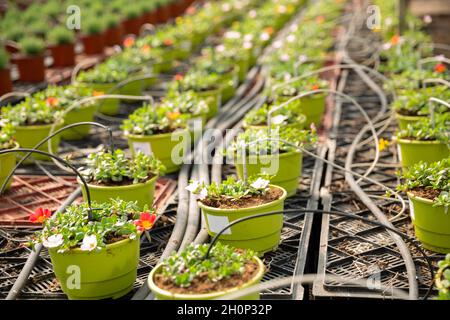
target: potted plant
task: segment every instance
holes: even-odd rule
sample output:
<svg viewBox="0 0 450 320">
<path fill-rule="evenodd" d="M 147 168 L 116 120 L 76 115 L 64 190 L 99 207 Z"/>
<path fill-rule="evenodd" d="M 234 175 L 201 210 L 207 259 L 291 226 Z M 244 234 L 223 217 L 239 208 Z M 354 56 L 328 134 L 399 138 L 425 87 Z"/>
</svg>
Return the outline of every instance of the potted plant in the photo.
<svg viewBox="0 0 450 320">
<path fill-rule="evenodd" d="M 229 224 L 235 220 L 257 214 L 283 210 L 287 192 L 281 187 L 269 184 L 269 180 L 261 177 L 250 177 L 247 182 L 237 180 L 232 176 L 230 176 L 219 184 L 213 183 L 208 186 L 197 181 L 191 181 L 187 189 L 198 196 L 198 204 L 205 219 L 209 235 L 214 236 Z M 237 248 L 253 250 L 261 255 L 277 248 L 280 241 L 281 231 L 284 217 L 280 214 L 251 219 L 232 226 L 219 236 L 219 241 Z"/>
<path fill-rule="evenodd" d="M 20 53 L 15 55 L 14 60 L 17 66 L 19 73 L 20 80 L 24 82 L 41 82 L 45 81 L 44 51 L 45 47 L 44 43 L 41 39 L 33 37 L 24 37 L 20 43 Z"/>
<path fill-rule="evenodd" d="M 139 150 L 148 155 L 152 155 L 162 163 L 166 169 L 166 173 L 171 173 L 179 170 L 185 151 L 190 144 L 190 140 L 189 131 L 187 127 L 187 117 L 165 106 L 153 106 L 149 104 L 138 109 L 123 122 L 122 128 L 129 144 L 132 154 L 136 154 Z"/>
<path fill-rule="evenodd" d="M 271 126 L 282 126 L 287 128 L 291 128 L 304 129 L 306 122 L 306 116 L 301 112 L 298 104 L 292 104 L 279 109 L 271 114 Z M 260 108 L 250 110 L 244 118 L 243 124 L 244 128 L 257 129 L 263 129 L 268 127 L 268 113 L 272 107 L 276 109 L 277 105 L 272 105 L 269 103 L 264 103 Z"/>
<path fill-rule="evenodd" d="M 13 139 L 14 131 L 14 126 L 10 123 L 6 123 L 0 127 L 0 150 L 13 149 L 17 149 L 19 146 L 17 142 Z M 16 165 L 16 157 L 13 153 L 4 154 L 0 155 L 0 188 L 2 187 L 7 177 Z M 5 190 L 8 190 L 12 181 L 10 180 L 6 185 Z"/>
<path fill-rule="evenodd" d="M 81 39 L 84 49 L 84 54 L 89 55 L 103 54 L 105 42 L 104 44 L 104 37 L 103 33 L 104 29 L 104 26 L 101 20 L 97 19 L 97 17 L 88 17 L 83 19 L 82 32 Z"/>
<path fill-rule="evenodd" d="M 1 46 L 0 49 L 0 96 L 1 96 L 12 91 L 13 87 L 11 77 L 11 71 L 9 67 L 9 58 L 7 52 Z"/>
<path fill-rule="evenodd" d="M 95 299 L 118 298 L 128 293 L 132 288 L 136 279 L 140 248 L 140 233 L 153 227 L 156 216 L 154 211 L 143 212 L 134 202 L 126 202 L 118 199 L 105 203 L 92 203 L 94 210 L 90 211 L 88 204 L 84 203 L 71 205 L 62 212 L 57 212 L 53 214 L 47 209 L 40 208 L 30 216 L 30 221 L 43 224 L 42 230 L 37 232 L 32 240 L 32 246 L 41 243 L 48 249 L 55 274 L 64 293 L 71 299 Z M 81 282 L 74 286 L 70 278 L 72 274 L 67 270 L 72 270 L 75 265 L 78 269 Z"/>
<path fill-rule="evenodd" d="M 203 300 L 216 299 L 259 284 L 264 274 L 265 268 L 261 260 L 250 250 L 238 250 L 229 246 L 218 243 L 211 249 L 210 254 L 205 258 L 209 244 L 195 245 L 190 244 L 181 254 L 175 252 L 152 270 L 148 279 L 148 286 L 158 300 Z M 259 293 L 254 293 L 239 298 L 243 300 L 259 300 Z"/>
<path fill-rule="evenodd" d="M 440 253 L 450 253 L 450 215 L 447 210 L 450 205 L 450 157 L 443 160 L 429 164 L 421 162 L 410 167 L 402 176 L 405 181 L 397 187 L 399 190 L 406 191 L 410 202 L 410 208 L 411 218 L 413 222 L 416 236 L 425 248 Z"/>
<path fill-rule="evenodd" d="M 386 91 L 393 92 L 400 97 L 405 91 L 411 93 L 411 91 L 424 88 L 424 80 L 429 79 L 437 79 L 450 80 L 450 78 L 448 74 L 444 72 L 439 73 L 432 70 L 422 69 L 415 69 L 407 70 L 399 74 L 393 75 L 387 79 L 383 85 L 383 87 Z M 431 88 L 432 84 L 431 84 L 426 85 Z"/>
<path fill-rule="evenodd" d="M 63 26 L 57 26 L 51 30 L 48 34 L 48 40 L 51 45 L 50 49 L 53 59 L 53 66 L 57 67 L 61 67 L 72 66 L 75 64 L 74 35 L 73 31 L 70 30 Z"/>
<path fill-rule="evenodd" d="M 221 103 L 221 87 L 219 83 L 219 76 L 216 74 L 209 74 L 205 72 L 199 71 L 190 72 L 184 76 L 180 75 L 175 75 L 175 81 L 173 81 L 168 93 L 176 91 L 180 92 L 187 91 L 193 91 L 200 97 L 204 99 L 207 103 L 209 108 L 208 119 L 212 118 L 214 116 L 218 113 Z"/>
<path fill-rule="evenodd" d="M 105 29 L 104 35 L 105 45 L 108 46 L 112 46 L 121 44 L 122 37 L 123 31 L 122 25 L 120 24 L 120 20 L 118 16 L 114 14 L 110 13 L 112 14 L 107 14 L 104 18 L 106 30 Z"/>
<path fill-rule="evenodd" d="M 428 163 L 439 161 L 450 156 L 449 142 L 450 140 L 450 133 L 448 129 L 450 125 L 450 114 L 448 113 L 437 117 L 434 123 L 428 118 L 408 124 L 406 129 L 398 131 L 396 135 L 396 140 L 399 146 L 400 157 L 403 167 L 407 168 L 414 164 L 422 161 Z"/>
<path fill-rule="evenodd" d="M 436 274 L 435 279 L 435 286 L 439 293 L 438 299 L 441 300 L 450 300 L 450 254 L 447 254 L 444 260 L 440 261 L 439 260 L 438 266 L 439 268 Z"/>
<path fill-rule="evenodd" d="M 140 33 L 140 29 L 143 23 L 142 17 L 141 15 L 141 11 L 138 5 L 129 3 L 124 9 L 123 13 L 125 17 L 125 20 L 123 20 L 122 25 L 124 30 L 126 34 L 132 34 L 137 35 Z"/>
<path fill-rule="evenodd" d="M 316 142 L 317 138 L 315 131 L 300 130 L 296 128 L 288 128 L 280 127 L 278 131 L 273 130 L 270 135 L 267 129 L 248 129 L 237 137 L 236 141 L 227 150 L 227 155 L 234 157 L 237 172 L 240 179 L 244 179 L 243 160 L 242 158 L 245 151 L 246 158 L 245 165 L 249 176 L 264 174 L 268 175 L 272 184 L 279 186 L 286 190 L 288 197 L 295 195 L 302 172 L 302 153 L 297 147 L 307 147 Z M 270 139 L 280 139 L 280 141 L 268 140 Z"/>
<path fill-rule="evenodd" d="M 148 23 L 154 25 L 155 25 L 157 20 L 155 7 L 156 9 L 156 4 L 152 2 L 144 2 L 142 3 L 141 4 L 141 10 L 143 13 L 143 23 Z"/>
<path fill-rule="evenodd" d="M 209 108 L 207 102 L 203 99 L 197 96 L 196 92 L 190 91 L 184 91 L 186 92 L 179 93 L 177 92 L 164 98 L 160 104 L 165 105 L 172 110 L 188 117 L 187 124 L 190 130 L 191 134 L 191 139 L 194 143 L 196 137 L 200 137 L 203 129 L 206 124 L 207 118 L 209 112 Z"/>
<path fill-rule="evenodd" d="M 1 117 L 4 123 L 11 123 L 15 128 L 14 138 L 22 148 L 32 148 L 45 138 L 49 136 L 52 127 L 56 122 L 55 131 L 61 128 L 64 122 L 59 111 L 54 110 L 46 101 L 36 100 L 32 98 L 27 98 L 22 102 L 13 106 L 6 106 L 1 109 Z M 60 134 L 52 138 L 51 143 L 53 153 L 57 153 L 60 140 Z M 46 160 L 49 158 L 45 155 L 33 154 L 33 158 L 37 160 Z M 45 143 L 38 149 L 42 151 L 48 151 L 48 145 Z"/>
<path fill-rule="evenodd" d="M 52 108 L 57 111 L 64 111 L 71 106 L 73 108 L 69 111 L 63 113 L 64 125 L 69 125 L 81 122 L 92 122 L 94 119 L 94 115 L 98 105 L 95 101 L 87 102 L 83 104 L 74 106 L 79 100 L 93 96 L 94 91 L 88 87 L 73 85 L 69 85 L 65 86 L 49 86 L 44 90 L 33 95 L 33 99 L 42 101 Z M 78 126 L 64 131 L 60 134 L 62 139 L 67 140 L 80 140 L 88 136 L 90 130 L 90 126 Z"/>
<path fill-rule="evenodd" d="M 139 208 L 152 207 L 153 203 L 156 180 L 164 169 L 160 161 L 152 157 L 139 152 L 135 153 L 133 158 L 128 158 L 122 150 L 117 149 L 112 152 L 102 151 L 90 154 L 87 159 L 87 166 L 79 170 L 87 181 L 91 199 L 99 203 L 107 202 L 111 199 L 119 198 L 127 202 L 131 201 L 136 202 Z M 80 180 L 79 183 L 82 188 L 84 199 L 87 200 L 86 190 Z"/>
<path fill-rule="evenodd" d="M 100 64 L 89 70 L 80 72 L 80 73 L 77 77 L 77 82 L 94 90 L 94 95 L 112 94 L 115 87 L 119 82 L 123 81 L 128 77 L 128 73 L 124 68 L 116 69 L 112 68 L 107 62 Z M 98 103 L 100 112 L 107 115 L 115 115 L 119 112 L 120 104 L 120 99 L 106 99 Z"/>
<path fill-rule="evenodd" d="M 275 104 L 281 104 L 302 93 L 315 90 L 328 89 L 329 85 L 327 81 L 319 79 L 316 75 L 310 77 L 304 78 L 287 85 L 280 86 L 274 93 Z M 323 92 L 316 94 L 312 94 L 293 101 L 292 104 L 297 104 L 301 111 L 306 117 L 306 126 L 312 123 L 316 126 L 320 126 L 323 115 L 325 112 L 326 100 L 327 94 Z"/>
<path fill-rule="evenodd" d="M 406 89 L 402 91 L 401 95 L 397 96 L 397 99 L 393 102 L 392 106 L 395 112 L 398 123 L 401 130 L 406 130 L 408 125 L 420 120 L 422 120 L 429 116 L 430 109 L 430 104 L 429 99 L 432 97 L 440 98 L 444 100 L 450 98 L 447 88 L 443 86 L 417 89 Z M 440 113 L 448 110 L 445 106 L 435 104 L 435 112 Z"/>
</svg>

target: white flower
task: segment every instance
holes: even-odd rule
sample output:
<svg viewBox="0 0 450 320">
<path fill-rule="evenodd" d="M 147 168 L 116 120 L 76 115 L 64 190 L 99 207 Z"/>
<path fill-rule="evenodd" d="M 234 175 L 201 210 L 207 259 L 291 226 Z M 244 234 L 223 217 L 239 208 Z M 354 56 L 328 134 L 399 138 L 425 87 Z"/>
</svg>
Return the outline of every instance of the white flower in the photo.
<svg viewBox="0 0 450 320">
<path fill-rule="evenodd" d="M 260 40 L 264 41 L 268 41 L 270 39 L 270 35 L 266 32 L 263 32 L 260 37 Z"/>
<path fill-rule="evenodd" d="M 294 32 L 298 30 L 298 26 L 296 24 L 292 25 L 289 29 L 290 31 Z"/>
<path fill-rule="evenodd" d="M 198 195 L 198 199 L 203 200 L 207 197 L 208 193 L 207 189 L 206 188 L 202 188 L 202 189 Z"/>
<path fill-rule="evenodd" d="M 425 15 L 423 18 L 424 23 L 429 24 L 433 21 L 431 16 L 429 15 Z"/>
<path fill-rule="evenodd" d="M 250 42 L 244 42 L 243 44 L 243 48 L 248 50 L 249 49 L 253 47 L 252 43 Z"/>
<path fill-rule="evenodd" d="M 290 34 L 286 39 L 287 42 L 292 43 L 296 40 L 296 36 L 294 34 Z"/>
<path fill-rule="evenodd" d="M 200 182 L 198 181 L 192 181 L 185 189 L 191 192 L 195 192 L 199 187 L 200 186 Z"/>
<path fill-rule="evenodd" d="M 388 26 L 392 25 L 393 21 L 394 20 L 390 17 L 387 17 L 385 20 L 385 25 Z"/>
<path fill-rule="evenodd" d="M 257 14 L 256 10 L 252 10 L 250 11 L 249 12 L 249 17 L 252 18 L 256 18 Z"/>
<path fill-rule="evenodd" d="M 280 61 L 285 62 L 289 61 L 290 59 L 290 58 L 289 54 L 285 54 L 287 53 L 283 54 L 280 56 Z"/>
<path fill-rule="evenodd" d="M 445 55 L 441 54 L 436 56 L 435 57 L 435 58 L 437 61 L 444 62 L 446 59 Z"/>
<path fill-rule="evenodd" d="M 287 118 L 287 116 L 282 115 L 278 115 L 276 116 L 271 118 L 271 120 L 272 124 L 279 125 L 283 123 L 284 123 L 284 122 Z"/>
<path fill-rule="evenodd" d="M 285 13 L 287 10 L 285 6 L 281 5 L 278 7 L 278 12 L 281 13 Z"/>
<path fill-rule="evenodd" d="M 60 246 L 63 242 L 63 237 L 61 234 L 57 234 L 55 235 L 50 236 L 46 239 L 43 239 L 43 246 L 47 248 L 54 248 Z"/>
<path fill-rule="evenodd" d="M 273 47 L 277 49 L 281 48 L 282 46 L 282 42 L 278 40 L 279 41 L 275 41 L 273 44 Z"/>
<path fill-rule="evenodd" d="M 291 79 L 292 78 L 291 74 L 287 73 L 285 73 L 283 77 L 284 81 L 287 81 Z"/>
<path fill-rule="evenodd" d="M 300 55 L 298 59 L 299 62 L 302 63 L 306 62 L 308 59 L 309 58 L 305 55 Z"/>
<path fill-rule="evenodd" d="M 222 6 L 222 10 L 223 12 L 227 12 L 230 11 L 231 7 L 230 4 L 226 3 L 225 2 Z"/>
<path fill-rule="evenodd" d="M 254 37 L 253 34 L 246 34 L 244 37 L 244 41 L 252 41 Z"/>
<path fill-rule="evenodd" d="M 131 233 L 129 237 L 130 240 L 134 240 L 136 238 L 136 234 L 135 233 Z"/>
<path fill-rule="evenodd" d="M 121 227 L 125 225 L 125 221 L 119 221 L 115 223 L 116 228 L 117 227 Z"/>
<path fill-rule="evenodd" d="M 97 237 L 94 235 L 86 235 L 84 238 L 81 246 L 80 249 L 84 251 L 90 251 L 94 250 L 97 246 Z"/>
<path fill-rule="evenodd" d="M 386 51 L 387 50 L 388 50 L 392 47 L 391 43 L 387 42 L 389 43 L 384 43 L 382 47 L 382 49 Z"/>
<path fill-rule="evenodd" d="M 215 48 L 217 52 L 224 52 L 225 50 L 225 46 L 221 44 L 221 45 L 216 46 L 216 48 Z"/>
<path fill-rule="evenodd" d="M 270 181 L 259 177 L 258 179 L 251 184 L 251 187 L 257 189 L 265 189 L 268 185 Z"/>
<path fill-rule="evenodd" d="M 225 38 L 230 39 L 239 39 L 241 37 L 241 33 L 237 31 L 229 31 L 225 33 Z"/>
</svg>

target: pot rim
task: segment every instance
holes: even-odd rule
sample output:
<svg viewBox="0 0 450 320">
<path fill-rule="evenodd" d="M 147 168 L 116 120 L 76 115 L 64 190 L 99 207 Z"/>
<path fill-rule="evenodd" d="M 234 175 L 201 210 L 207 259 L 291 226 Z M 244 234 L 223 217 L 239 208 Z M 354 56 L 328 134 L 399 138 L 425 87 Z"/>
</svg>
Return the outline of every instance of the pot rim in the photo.
<svg viewBox="0 0 450 320">
<path fill-rule="evenodd" d="M 421 120 L 419 119 L 424 118 L 428 117 L 426 115 L 414 116 L 409 116 L 403 115 L 399 113 L 396 110 L 395 114 L 398 119 L 407 120 Z"/>
<path fill-rule="evenodd" d="M 161 139 L 165 139 L 169 137 L 174 133 L 183 134 L 189 133 L 189 129 L 186 127 L 187 128 L 179 129 L 178 129 L 169 133 L 160 134 L 148 135 L 144 135 L 128 134 L 124 135 L 128 138 L 134 139 L 137 140 L 144 140 L 146 141 L 152 139 L 150 140 Z"/>
<path fill-rule="evenodd" d="M 443 142 L 438 140 L 430 140 L 426 141 L 422 140 L 413 140 L 402 138 L 398 139 L 397 138 L 398 143 L 403 144 L 415 144 L 419 145 L 434 144 L 439 145 L 437 144 L 447 145 Z"/>
<path fill-rule="evenodd" d="M 70 254 L 90 254 L 94 253 L 101 252 L 104 250 L 114 249 L 114 248 L 123 246 L 124 245 L 128 244 L 128 242 L 136 241 L 140 241 L 140 237 L 141 233 L 139 232 L 138 231 L 138 236 L 134 239 L 127 238 L 110 244 L 107 244 L 106 247 L 98 251 L 97 250 L 89 251 L 85 251 L 80 249 L 79 247 L 70 249 L 62 253 L 58 253 L 57 250 L 58 252 L 59 247 L 52 248 L 48 248 L 47 247 L 48 251 L 53 251 L 54 253 L 63 255 Z"/>
<path fill-rule="evenodd" d="M 283 202 L 286 199 L 287 195 L 287 191 L 282 187 L 276 185 L 270 184 L 268 185 L 280 189 L 284 192 L 283 193 L 281 197 L 274 201 L 257 206 L 248 207 L 244 208 L 232 209 L 224 209 L 216 208 L 204 205 L 204 204 L 199 201 L 197 201 L 198 206 L 202 209 L 206 209 L 210 212 L 221 213 L 242 213 L 255 210 L 256 209 L 261 209 L 266 208 L 275 204 L 279 202 Z"/>
<path fill-rule="evenodd" d="M 20 146 L 18 142 L 16 141 L 14 141 L 14 146 L 13 148 L 5 149 L 0 149 L 3 150 L 15 150 L 19 148 L 20 148 Z M 5 156 L 11 155 L 15 156 L 16 155 L 10 153 L 8 154 L 4 154 L 0 155 L 0 158 L 4 156 L 7 157 Z"/>
<path fill-rule="evenodd" d="M 154 177 L 146 181 L 146 182 L 134 184 L 119 186 L 101 186 L 89 183 L 87 183 L 90 189 L 105 190 L 109 190 L 118 189 L 122 191 L 127 190 L 133 189 L 137 189 L 142 186 L 150 184 L 157 180 L 157 178 L 160 176 L 156 175 Z M 78 176 L 77 178 L 77 182 L 82 186 L 84 186 Z"/>
<path fill-rule="evenodd" d="M 178 299 L 189 299 L 204 300 L 211 299 L 231 293 L 247 288 L 255 284 L 258 280 L 262 279 L 265 271 L 265 267 L 262 261 L 256 255 L 252 258 L 258 263 L 259 269 L 256 275 L 249 281 L 245 283 L 239 287 L 233 287 L 229 289 L 221 291 L 209 293 L 199 294 L 184 294 L 172 293 L 169 291 L 159 288 L 153 280 L 154 277 L 157 272 L 162 267 L 162 263 L 160 263 L 151 271 L 147 280 L 147 284 L 151 291 L 155 292 L 157 294 L 172 297 Z"/>
<path fill-rule="evenodd" d="M 417 196 L 415 196 L 412 192 L 408 191 L 407 190 L 407 195 L 409 199 L 413 199 L 417 201 L 431 205 L 435 202 L 432 200 Z"/>
<path fill-rule="evenodd" d="M 289 157 L 293 155 L 302 154 L 302 152 L 300 151 L 290 151 L 288 152 L 279 153 L 275 154 L 251 155 L 247 155 L 246 157 L 247 159 L 254 158 L 268 158 L 273 156 L 277 156 L 277 155 L 281 158 L 285 158 Z M 237 159 L 238 159 L 242 158 L 238 152 L 237 155 Z M 237 165 L 243 165 L 241 164 L 243 163 L 239 164 Z"/>
<path fill-rule="evenodd" d="M 20 125 L 16 126 L 17 129 L 24 130 L 35 130 L 45 128 L 51 128 L 55 123 L 54 121 L 53 123 L 40 125 Z M 57 125 L 56 126 L 56 127 L 65 125 L 64 124 L 64 119 L 61 119 Z"/>
</svg>

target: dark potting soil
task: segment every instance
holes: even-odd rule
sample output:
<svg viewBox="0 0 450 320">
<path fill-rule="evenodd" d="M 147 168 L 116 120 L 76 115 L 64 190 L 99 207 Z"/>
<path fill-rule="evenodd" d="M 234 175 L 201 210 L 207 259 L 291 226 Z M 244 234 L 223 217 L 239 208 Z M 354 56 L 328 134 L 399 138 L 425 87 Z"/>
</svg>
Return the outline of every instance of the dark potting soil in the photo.
<svg viewBox="0 0 450 320">
<path fill-rule="evenodd" d="M 409 191 L 415 196 L 431 200 L 433 200 L 440 195 L 441 192 L 438 190 L 433 189 L 429 188 L 421 187 L 417 187 Z"/>
<path fill-rule="evenodd" d="M 123 235 L 107 234 L 105 237 L 105 243 L 107 244 L 111 244 L 117 242 L 118 242 L 127 238 L 128 238 L 128 235 Z"/>
<path fill-rule="evenodd" d="M 418 111 L 414 111 L 405 109 L 400 109 L 396 111 L 398 112 L 397 113 L 404 116 L 415 116 L 419 117 Z"/>
<path fill-rule="evenodd" d="M 239 199 L 222 198 L 220 199 L 207 199 L 200 201 L 205 205 L 211 207 L 223 209 L 238 209 L 258 206 L 261 205 L 272 202 L 279 199 L 283 193 L 281 189 L 271 187 L 264 195 L 252 196 L 247 197 Z"/>
<path fill-rule="evenodd" d="M 90 184 L 98 186 L 125 186 L 134 184 L 132 179 L 131 179 L 128 178 L 121 181 L 110 181 L 106 182 L 94 181 L 94 180 L 87 182 Z M 150 180 L 154 177 L 154 175 L 150 175 L 145 181 L 141 181 L 140 183 L 144 183 Z"/>
<path fill-rule="evenodd" d="M 154 280 L 156 285 L 160 288 L 168 291 L 172 293 L 185 294 L 204 294 L 218 292 L 236 287 L 241 286 L 250 281 L 257 274 L 259 267 L 257 263 L 252 260 L 245 265 L 245 270 L 243 274 L 236 274 L 228 278 L 214 282 L 209 279 L 207 274 L 202 274 L 193 279 L 192 284 L 188 287 L 180 287 L 173 283 L 172 280 L 160 274 L 156 274 Z"/>
</svg>

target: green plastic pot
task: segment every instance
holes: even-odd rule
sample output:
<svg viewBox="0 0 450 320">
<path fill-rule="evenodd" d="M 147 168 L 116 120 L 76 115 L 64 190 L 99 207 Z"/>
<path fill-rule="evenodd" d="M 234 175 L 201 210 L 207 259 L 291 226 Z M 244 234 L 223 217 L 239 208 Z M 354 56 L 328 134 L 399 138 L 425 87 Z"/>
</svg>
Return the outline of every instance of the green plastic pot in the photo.
<svg viewBox="0 0 450 320">
<path fill-rule="evenodd" d="M 120 103 L 120 99 L 105 99 L 98 101 L 98 111 L 103 114 L 113 116 L 119 114 Z M 117 83 L 85 83 L 85 85 L 91 88 L 95 91 L 104 93 L 105 94 L 114 94 L 119 92 L 112 92 L 113 88 L 115 87 Z"/>
<path fill-rule="evenodd" d="M 421 116 L 407 116 L 396 113 L 396 117 L 399 125 L 400 130 L 406 130 L 409 123 L 410 124 L 414 124 L 414 123 L 426 118 L 427 117 Z"/>
<path fill-rule="evenodd" d="M 12 153 L 6 153 L 8 154 L 4 154 L 0 155 L 0 189 L 7 177 L 12 171 L 14 168 L 16 164 L 16 154 Z M 10 179 L 6 185 L 5 191 L 9 189 L 12 181 L 12 179 Z M 20 146 L 16 143 L 15 147 L 11 149 L 16 149 Z"/>
<path fill-rule="evenodd" d="M 221 89 L 217 89 L 215 90 L 211 90 L 207 91 L 197 92 L 196 93 L 199 97 L 204 99 L 207 104 L 209 108 L 209 112 L 208 113 L 207 118 L 210 119 L 215 116 L 218 112 L 221 105 L 222 96 L 221 95 Z"/>
<path fill-rule="evenodd" d="M 414 140 L 400 139 L 398 140 L 400 160 L 404 168 L 407 168 L 421 161 L 423 161 L 427 163 L 431 163 L 439 161 L 450 156 L 450 150 L 446 144 L 440 141 L 422 141 Z"/>
<path fill-rule="evenodd" d="M 47 125 L 21 126 L 16 126 L 15 129 L 16 130 L 14 135 L 15 139 L 21 147 L 29 149 L 33 148 L 40 142 L 44 139 L 49 136 L 51 128 L 54 124 L 49 124 Z M 57 154 L 61 137 L 60 133 L 51 139 L 52 153 Z M 34 153 L 31 157 L 37 160 L 51 160 L 47 156 Z M 48 144 L 47 142 L 37 149 L 48 153 Z M 62 120 L 61 123 L 55 126 L 54 133 L 62 127 L 64 122 Z M 28 159 L 23 163 L 28 164 L 33 162 L 32 160 Z M 17 154 L 18 159 L 23 157 L 24 153 Z"/>
<path fill-rule="evenodd" d="M 150 290 L 154 293 L 155 297 L 159 300 L 211 300 L 219 298 L 224 296 L 259 284 L 260 283 L 265 271 L 265 267 L 262 261 L 258 257 L 254 257 L 255 262 L 259 265 L 259 270 L 257 274 L 249 281 L 241 286 L 228 289 L 223 291 L 203 294 L 186 294 L 172 293 L 166 290 L 160 288 L 155 284 L 154 279 L 155 275 L 161 272 L 162 264 L 158 264 L 150 273 L 147 282 Z M 239 300 L 259 300 L 259 291 L 239 298 Z"/>
<path fill-rule="evenodd" d="M 433 201 L 419 197 L 414 196 L 412 193 L 408 192 L 408 196 L 410 203 L 410 208 L 411 216 L 414 226 L 416 236 L 425 248 L 435 252 L 444 253 L 450 253 L 450 212 L 447 213 L 444 206 L 433 207 Z"/>
<path fill-rule="evenodd" d="M 221 97 L 223 102 L 226 102 L 230 100 L 235 95 L 237 86 L 238 86 L 238 74 L 239 70 L 237 66 L 232 70 L 232 71 L 222 76 L 221 83 L 222 83 L 221 92 Z"/>
<path fill-rule="evenodd" d="M 91 122 L 94 120 L 94 116 L 97 106 L 96 104 L 90 104 L 72 110 L 65 114 L 64 119 L 65 126 L 81 122 Z M 61 134 L 61 138 L 64 140 L 80 140 L 88 136 L 90 130 L 90 126 L 84 125 L 65 130 Z"/>
<path fill-rule="evenodd" d="M 305 116 L 302 114 L 297 122 L 289 124 L 283 124 L 282 127 L 285 128 L 293 128 L 301 130 L 304 129 L 307 121 Z M 264 129 L 267 130 L 268 126 L 269 125 L 248 125 L 245 121 L 243 124 L 244 129 L 249 129 L 260 130 Z"/>
<path fill-rule="evenodd" d="M 245 80 L 249 70 L 249 56 L 238 59 L 236 62 L 237 66 L 239 67 L 238 76 L 239 83 L 241 83 Z"/>
<path fill-rule="evenodd" d="M 196 143 L 195 142 L 196 137 L 200 138 L 207 122 L 207 113 L 205 113 L 195 116 L 188 120 L 188 125 L 192 144 Z M 201 128 L 196 129 L 194 125 L 195 121 L 201 121 Z"/>
<path fill-rule="evenodd" d="M 228 232 L 224 232 L 219 238 L 219 242 L 238 248 L 247 249 L 251 249 L 261 255 L 277 248 L 280 241 L 281 231 L 283 224 L 283 218 L 282 214 L 256 218 L 245 221 L 232 226 Z M 287 196 L 286 190 L 278 186 L 270 185 L 272 187 L 276 187 L 282 189 L 283 193 L 281 197 L 277 200 L 260 206 L 238 209 L 223 209 L 210 207 L 198 202 L 198 204 L 201 209 L 205 219 L 209 235 L 213 236 L 233 221 L 241 218 L 257 214 L 275 211 L 282 211 L 284 208 L 284 201 Z"/>
<path fill-rule="evenodd" d="M 286 190 L 288 197 L 295 195 L 297 190 L 302 171 L 302 152 L 289 152 L 280 154 L 251 156 L 246 158 L 247 164 L 247 174 L 250 176 L 261 174 L 268 174 L 274 177 L 270 180 L 272 184 L 279 186 Z M 236 168 L 239 178 L 243 179 L 243 166 L 241 158 L 238 155 L 237 159 Z"/>
<path fill-rule="evenodd" d="M 78 248 L 62 253 L 58 253 L 58 248 L 50 248 L 49 252 L 55 274 L 59 281 L 62 289 L 69 299 L 76 300 L 85 300 L 104 299 L 111 298 L 116 299 L 128 293 L 133 287 L 137 274 L 137 268 L 139 260 L 140 248 L 140 240 L 139 237 L 133 240 L 129 239 L 122 240 L 108 245 L 100 250 L 84 251 Z M 79 286 L 74 282 L 75 276 L 79 276 Z"/>
<path fill-rule="evenodd" d="M 326 94 L 316 94 L 314 95 L 306 96 L 291 102 L 293 108 L 298 108 L 306 117 L 306 121 L 305 123 L 308 127 L 312 122 L 317 127 L 319 127 L 322 121 L 322 118 L 325 112 L 326 104 Z M 294 97 L 280 97 L 277 102 L 279 104 L 283 103 L 293 98 Z"/>
<path fill-rule="evenodd" d="M 110 202 L 110 199 L 114 199 L 119 198 L 127 202 L 136 201 L 141 210 L 146 204 L 149 208 L 153 208 L 153 203 L 157 176 L 156 176 L 144 183 L 140 183 L 121 186 L 101 186 L 92 184 L 88 184 L 89 192 L 90 190 L 91 200 L 100 203 Z M 79 179 L 78 182 L 80 186 L 81 186 L 84 200 L 87 201 L 86 191 L 84 186 Z"/>
<path fill-rule="evenodd" d="M 177 151 L 187 150 L 188 146 L 190 146 L 190 134 L 188 128 L 170 133 L 147 136 L 139 135 L 133 135 L 131 134 L 127 136 L 130 149 L 133 155 L 139 150 L 146 154 L 153 154 L 155 158 L 161 161 L 166 168 L 166 173 L 172 173 L 178 171 L 180 168 L 182 163 L 175 163 L 172 157 L 172 150 L 177 147 Z M 182 160 L 181 155 L 178 160 Z M 179 144 L 185 144 L 183 146 Z"/>
<path fill-rule="evenodd" d="M 192 42 L 189 40 L 184 40 L 180 42 L 180 43 L 177 47 L 174 52 L 175 59 L 182 60 L 186 60 L 190 57 L 192 50 Z"/>
</svg>

